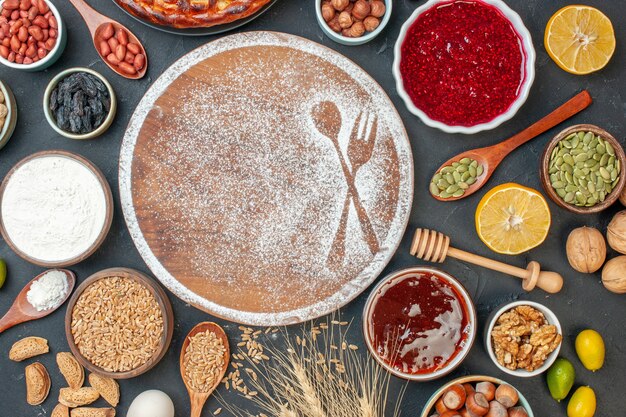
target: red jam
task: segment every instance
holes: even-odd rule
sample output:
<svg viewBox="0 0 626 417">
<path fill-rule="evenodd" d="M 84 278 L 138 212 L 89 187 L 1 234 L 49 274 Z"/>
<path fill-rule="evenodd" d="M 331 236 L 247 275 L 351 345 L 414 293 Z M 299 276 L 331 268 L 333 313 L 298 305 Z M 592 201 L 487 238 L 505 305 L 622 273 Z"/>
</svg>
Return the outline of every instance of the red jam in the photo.
<svg viewBox="0 0 626 417">
<path fill-rule="evenodd" d="M 509 20 L 496 8 L 480 1 L 450 1 L 450 2 L 435 6 L 421 14 L 408 30 L 401 48 L 400 70 L 405 90 L 415 105 L 432 119 L 450 126 L 472 126 L 490 121 L 508 110 L 517 97 L 525 76 L 524 66 L 525 56 L 521 39 Z"/>
<path fill-rule="evenodd" d="M 372 307 L 369 331 L 373 346 L 380 358 L 394 369 L 409 374 L 428 374 L 446 367 L 463 349 L 470 335 L 471 328 L 468 308 L 458 290 L 437 275 L 430 273 L 419 273 L 401 278 L 381 288 L 381 294 Z"/>
</svg>

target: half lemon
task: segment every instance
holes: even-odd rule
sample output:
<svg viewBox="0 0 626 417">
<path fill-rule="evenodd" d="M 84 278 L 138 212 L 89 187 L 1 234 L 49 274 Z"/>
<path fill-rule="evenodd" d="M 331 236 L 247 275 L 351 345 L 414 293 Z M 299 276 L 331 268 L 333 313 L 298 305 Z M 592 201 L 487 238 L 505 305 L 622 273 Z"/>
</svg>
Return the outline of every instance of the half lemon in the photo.
<svg viewBox="0 0 626 417">
<path fill-rule="evenodd" d="M 610 60 L 615 50 L 616 43 L 613 25 L 606 15 L 593 7 L 581 5 L 570 5 L 559 10 L 550 18 L 545 31 L 544 43 L 549 56 L 565 71 L 579 75 L 587 74 L 604 68 Z"/>
<path fill-rule="evenodd" d="M 475 215 L 476 229 L 481 240 L 494 252 L 513 255 L 520 254 L 540 245 L 546 239 L 551 223 L 551 216 L 548 205 L 544 197 L 536 190 L 513 183 L 507 183 L 496 187 L 489 191 L 481 200 L 477 207 Z"/>
</svg>

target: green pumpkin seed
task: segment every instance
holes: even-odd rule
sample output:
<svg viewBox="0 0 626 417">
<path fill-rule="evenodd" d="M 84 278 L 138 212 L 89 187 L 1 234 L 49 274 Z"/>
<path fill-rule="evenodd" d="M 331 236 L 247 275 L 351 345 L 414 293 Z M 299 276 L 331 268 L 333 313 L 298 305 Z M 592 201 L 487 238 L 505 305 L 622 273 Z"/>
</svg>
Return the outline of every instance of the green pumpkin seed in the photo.
<svg viewBox="0 0 626 417">
<path fill-rule="evenodd" d="M 555 189 L 560 189 L 565 187 L 565 183 L 561 181 L 557 181 L 552 183 L 552 187 Z"/>
<path fill-rule="evenodd" d="M 471 161 L 470 166 L 474 167 L 475 169 L 478 165 L 478 161 L 474 160 L 472 160 L 472 163 Z"/>
<path fill-rule="evenodd" d="M 462 196 L 465 192 L 465 191 L 461 189 L 461 190 L 456 191 L 452 196 L 454 197 L 458 197 Z"/>
<path fill-rule="evenodd" d="M 466 172 L 461 175 L 461 181 L 463 181 L 463 182 L 470 178 L 472 176 L 470 172 Z"/>
<path fill-rule="evenodd" d="M 575 197 L 575 196 L 574 192 L 568 192 L 563 198 L 565 202 L 570 203 L 574 201 Z"/>
<path fill-rule="evenodd" d="M 460 160 L 460 163 L 464 165 L 468 165 L 473 161 L 470 158 L 466 157 Z"/>
<path fill-rule="evenodd" d="M 573 174 L 573 165 L 567 164 L 569 163 L 563 163 L 565 164 L 561 165 L 560 170 L 564 172 L 569 172 L 567 173 Z"/>
<path fill-rule="evenodd" d="M 454 179 L 454 183 L 457 183 L 461 181 L 461 174 L 458 172 L 456 171 L 452 173 L 452 175 Z"/>
<path fill-rule="evenodd" d="M 456 172 L 463 173 L 467 171 L 468 169 L 467 165 L 461 165 L 457 167 Z"/>
<path fill-rule="evenodd" d="M 606 179 L 610 179 L 611 175 L 609 171 L 606 168 L 602 167 L 599 170 L 600 175 L 606 180 Z"/>
<path fill-rule="evenodd" d="M 446 192 L 451 194 L 459 190 L 459 186 L 456 184 L 452 184 L 454 185 L 451 185 L 445 190 Z"/>
<path fill-rule="evenodd" d="M 475 176 L 479 177 L 483 174 L 484 170 L 484 167 L 482 165 L 478 165 L 480 166 L 476 167 L 477 175 Z"/>
<path fill-rule="evenodd" d="M 466 182 L 459 182 L 457 185 L 463 190 L 467 190 L 465 189 L 469 188 L 469 186 Z"/>
<path fill-rule="evenodd" d="M 471 185 L 475 183 L 476 182 L 476 178 L 474 177 L 469 178 L 467 181 L 464 181 L 469 185 Z"/>
<path fill-rule="evenodd" d="M 581 162 L 585 162 L 589 159 L 588 155 L 586 153 L 582 153 L 578 155 L 573 159 L 578 163 Z"/>
<path fill-rule="evenodd" d="M 594 159 L 587 159 L 589 160 L 585 161 L 584 165 L 586 168 L 590 168 L 598 164 L 598 162 Z"/>
<path fill-rule="evenodd" d="M 446 199 L 444 198 L 450 198 L 451 196 L 451 194 L 446 192 L 447 191 L 442 191 L 439 195 L 439 197 Z"/>
<path fill-rule="evenodd" d="M 568 192 L 574 192 L 578 190 L 579 189 L 578 186 L 577 186 L 573 184 L 569 184 L 565 186 L 565 191 Z"/>
<path fill-rule="evenodd" d="M 439 196 L 440 192 L 440 191 L 436 184 L 435 183 L 431 183 L 430 186 L 430 191 L 432 195 Z"/>
<path fill-rule="evenodd" d="M 562 198 L 564 198 L 566 194 L 565 190 L 563 189 L 556 189 L 556 193 Z"/>
<path fill-rule="evenodd" d="M 564 163 L 569 164 L 567 165 L 573 166 L 575 163 L 574 159 L 569 153 L 565 153 L 567 154 L 564 154 L 562 158 L 563 158 Z"/>
<path fill-rule="evenodd" d="M 606 150 L 607 153 L 612 156 L 615 156 L 615 152 L 613 147 L 610 143 L 606 142 L 605 144 Z"/>
</svg>

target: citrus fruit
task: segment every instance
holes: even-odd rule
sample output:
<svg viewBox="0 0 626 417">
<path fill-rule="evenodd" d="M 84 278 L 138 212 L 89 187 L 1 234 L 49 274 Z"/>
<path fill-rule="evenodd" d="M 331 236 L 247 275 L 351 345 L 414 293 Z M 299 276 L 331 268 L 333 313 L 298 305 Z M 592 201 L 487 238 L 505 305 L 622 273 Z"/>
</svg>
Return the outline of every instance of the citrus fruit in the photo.
<svg viewBox="0 0 626 417">
<path fill-rule="evenodd" d="M 606 66 L 615 51 L 616 40 L 612 24 L 608 17 L 599 10 L 589 6 L 579 5 L 570 5 L 559 10 L 550 19 L 546 27 L 544 41 L 545 47 L 549 55 L 559 67 L 568 72 L 579 75 L 586 74 L 599 70 Z"/>
<path fill-rule="evenodd" d="M 551 222 L 551 217 L 548 205 L 544 197 L 536 190 L 512 183 L 507 183 L 496 187 L 489 191 L 482 199 L 478 205 L 475 216 L 476 230 L 481 240 L 492 250 L 499 253 L 512 255 L 525 252 L 541 244 L 546 238 Z"/>
<path fill-rule="evenodd" d="M 605 345 L 602 336 L 596 331 L 591 329 L 587 329 L 580 332 L 576 338 L 575 343 L 575 347 L 578 357 L 587 370 L 595 371 L 601 368 L 604 362 L 605 354 Z"/>
<path fill-rule="evenodd" d="M 596 409 L 596 397 L 594 392 L 590 387 L 582 386 L 576 390 L 570 399 L 567 408 L 567 417 L 593 417 Z"/>
<path fill-rule="evenodd" d="M 6 262 L 3 260 L 5 259 L 0 258 L 0 288 L 2 288 L 6 280 L 7 273 L 7 269 Z"/>
<path fill-rule="evenodd" d="M 575 377 L 575 370 L 571 362 L 563 358 L 557 358 L 553 365 L 548 369 L 546 377 L 548 387 L 552 397 L 559 402 L 567 397 L 574 383 Z"/>
</svg>

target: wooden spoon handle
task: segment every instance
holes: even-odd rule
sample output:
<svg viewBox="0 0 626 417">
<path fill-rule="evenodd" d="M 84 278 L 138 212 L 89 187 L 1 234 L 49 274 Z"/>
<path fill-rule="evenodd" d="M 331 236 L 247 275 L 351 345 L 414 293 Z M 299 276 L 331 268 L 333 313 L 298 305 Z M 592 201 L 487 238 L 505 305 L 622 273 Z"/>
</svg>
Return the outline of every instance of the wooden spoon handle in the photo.
<svg viewBox="0 0 626 417">
<path fill-rule="evenodd" d="M 192 394 L 190 400 L 191 398 L 191 410 L 190 417 L 200 417 L 205 403 L 208 398 L 209 394 Z"/>
<path fill-rule="evenodd" d="M 524 130 L 498 145 L 509 153 L 521 145 L 541 134 L 571 117 L 589 106 L 593 101 L 587 90 L 584 90 L 575 96 L 556 109 L 546 116 Z"/>
<path fill-rule="evenodd" d="M 82 16 L 91 33 L 92 37 L 95 36 L 96 29 L 103 23 L 109 19 L 98 12 L 83 0 L 69 0 Z"/>
<path fill-rule="evenodd" d="M 527 269 L 524 269 L 460 250 L 452 247 L 448 247 L 448 256 L 470 263 L 520 278 L 524 280 L 523 287 L 526 291 L 530 291 L 536 286 L 550 293 L 555 293 L 561 290 L 563 283 L 563 279 L 559 274 L 552 272 L 541 272 L 539 264 L 533 261 L 529 264 Z"/>
<path fill-rule="evenodd" d="M 0 333 L 1 333 L 10 328 L 14 326 L 23 322 L 22 318 L 17 315 L 14 310 L 9 310 L 0 320 Z"/>
</svg>

